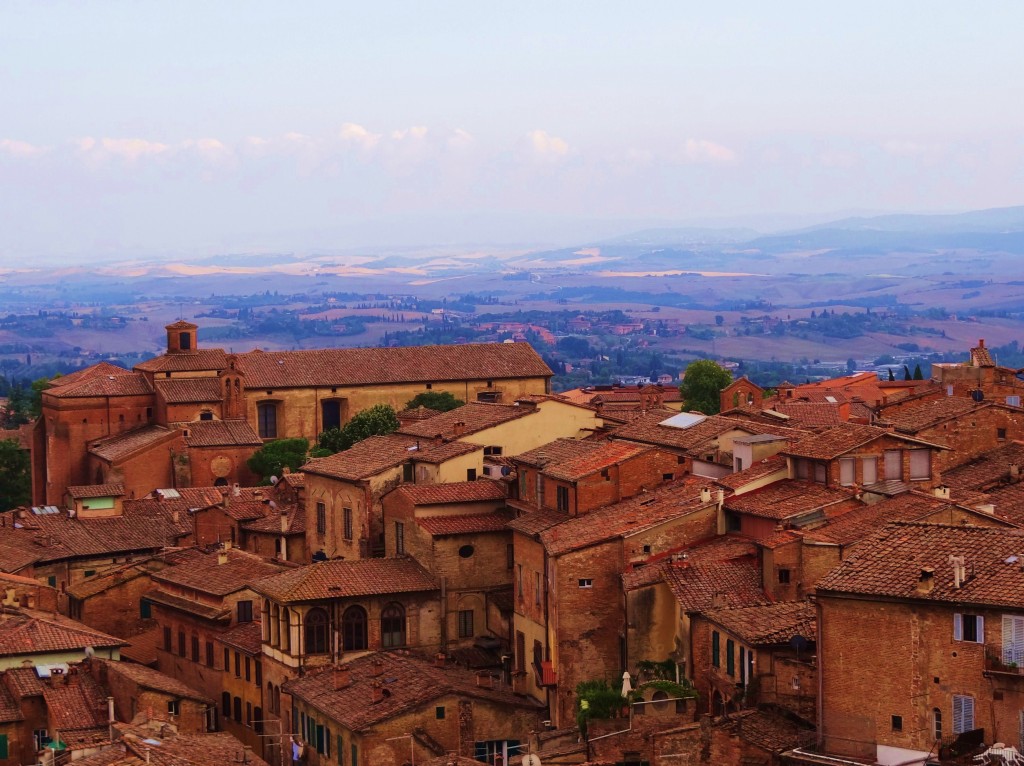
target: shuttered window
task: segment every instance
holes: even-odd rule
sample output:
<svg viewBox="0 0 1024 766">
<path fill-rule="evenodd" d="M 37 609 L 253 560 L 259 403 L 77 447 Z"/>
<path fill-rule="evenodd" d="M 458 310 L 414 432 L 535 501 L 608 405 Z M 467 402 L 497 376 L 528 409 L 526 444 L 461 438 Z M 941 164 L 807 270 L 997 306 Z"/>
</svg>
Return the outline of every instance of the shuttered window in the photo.
<svg viewBox="0 0 1024 766">
<path fill-rule="evenodd" d="M 1004 615 L 1002 622 L 1002 660 L 1004 664 L 1014 663 L 1019 667 L 1024 665 L 1024 617 L 1018 616 Z"/>
<path fill-rule="evenodd" d="M 720 634 L 716 631 L 712 631 L 712 665 L 717 668 L 721 666 L 720 657 Z"/>
<path fill-rule="evenodd" d="M 953 695 L 953 734 L 958 735 L 974 729 L 974 698 L 967 695 Z"/>
<path fill-rule="evenodd" d="M 840 470 L 840 484 L 843 486 L 849 486 L 855 483 L 855 459 L 851 458 L 842 458 L 839 460 Z"/>
<path fill-rule="evenodd" d="M 730 639 L 726 641 L 726 658 L 727 674 L 730 676 L 735 676 L 735 643 Z"/>
<path fill-rule="evenodd" d="M 928 479 L 931 475 L 931 471 L 930 450 L 926 449 L 909 450 L 910 460 L 910 479 L 915 480 Z"/>
<path fill-rule="evenodd" d="M 862 458 L 862 472 L 863 476 L 862 480 L 864 485 L 868 485 L 876 483 L 878 479 L 877 472 L 877 459 L 873 457 Z"/>
<path fill-rule="evenodd" d="M 961 641 L 979 643 L 984 643 L 984 618 L 979 615 L 954 613 L 954 640 Z"/>
</svg>

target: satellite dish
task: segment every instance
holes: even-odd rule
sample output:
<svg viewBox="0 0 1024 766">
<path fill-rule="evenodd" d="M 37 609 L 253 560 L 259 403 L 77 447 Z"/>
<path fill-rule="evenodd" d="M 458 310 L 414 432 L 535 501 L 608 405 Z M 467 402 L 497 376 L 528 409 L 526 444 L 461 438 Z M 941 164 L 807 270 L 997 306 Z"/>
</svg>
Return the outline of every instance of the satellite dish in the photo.
<svg viewBox="0 0 1024 766">
<path fill-rule="evenodd" d="M 534 754 L 527 754 L 522 760 L 522 766 L 542 766 L 542 762 L 538 755 Z"/>
<path fill-rule="evenodd" d="M 272 486 L 277 484 L 279 480 L 277 476 L 273 474 L 270 478 L 270 482 Z"/>
<path fill-rule="evenodd" d="M 95 656 L 95 649 L 91 646 L 86 646 L 84 649 L 85 656 L 88 658 L 91 658 Z"/>
<path fill-rule="evenodd" d="M 508 466 L 502 466 L 501 469 L 501 474 L 502 476 L 506 476 L 510 475 L 512 469 Z"/>
</svg>

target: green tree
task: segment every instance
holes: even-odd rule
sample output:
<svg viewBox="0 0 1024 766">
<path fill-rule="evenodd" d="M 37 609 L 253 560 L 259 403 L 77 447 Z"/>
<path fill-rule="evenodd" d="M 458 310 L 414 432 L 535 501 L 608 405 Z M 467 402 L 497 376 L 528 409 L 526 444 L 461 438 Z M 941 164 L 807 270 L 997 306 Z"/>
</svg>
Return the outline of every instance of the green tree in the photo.
<svg viewBox="0 0 1024 766">
<path fill-rule="evenodd" d="M 446 412 L 457 408 L 466 404 L 449 392 L 441 392 L 427 391 L 418 394 L 406 403 L 406 408 L 410 409 L 414 409 L 421 406 L 441 412 Z"/>
<path fill-rule="evenodd" d="M 396 412 L 390 405 L 379 404 L 357 413 L 341 429 L 331 429 L 319 434 L 317 456 L 322 456 L 323 452 L 332 453 L 342 451 L 371 436 L 390 434 L 397 430 L 400 424 Z"/>
<path fill-rule="evenodd" d="M 680 386 L 680 391 L 684 401 L 684 410 L 697 411 L 710 415 L 720 412 L 720 391 L 732 382 L 732 375 L 712 360 L 696 360 L 687 366 L 683 380 Z"/>
<path fill-rule="evenodd" d="M 915 367 L 913 375 L 913 380 L 923 380 L 923 375 L 920 363 L 918 363 Z"/>
<path fill-rule="evenodd" d="M 0 440 L 0 513 L 29 502 L 31 491 L 31 478 L 29 453 L 22 449 L 17 440 L 13 439 Z"/>
<path fill-rule="evenodd" d="M 42 412 L 42 392 L 51 386 L 51 379 L 44 377 L 32 382 L 31 387 L 32 393 L 29 410 L 33 418 L 37 418 L 41 416 Z M 55 377 L 60 377 L 60 373 Z"/>
<path fill-rule="evenodd" d="M 8 428 L 15 428 L 31 421 L 30 402 L 24 390 L 20 384 L 14 384 L 9 391 L 5 427 Z"/>
<path fill-rule="evenodd" d="M 912 380 L 912 375 L 908 366 L 904 364 L 904 381 L 908 381 Z"/>
<path fill-rule="evenodd" d="M 715 315 L 714 319 L 715 319 L 716 326 L 717 326 L 721 327 L 724 323 L 724 316 L 720 315 Z"/>
<path fill-rule="evenodd" d="M 853 374 L 856 370 L 857 365 L 855 360 L 853 358 L 849 358 L 846 363 L 847 374 Z"/>
<path fill-rule="evenodd" d="M 892 368 L 888 368 L 888 381 L 893 382 L 896 380 L 893 372 Z"/>
<path fill-rule="evenodd" d="M 309 443 L 304 437 L 280 439 L 268 442 L 247 460 L 248 467 L 255 473 L 261 476 L 264 481 L 269 481 L 271 476 L 280 476 L 285 465 L 294 471 L 299 469 L 307 462 L 309 450 Z"/>
</svg>

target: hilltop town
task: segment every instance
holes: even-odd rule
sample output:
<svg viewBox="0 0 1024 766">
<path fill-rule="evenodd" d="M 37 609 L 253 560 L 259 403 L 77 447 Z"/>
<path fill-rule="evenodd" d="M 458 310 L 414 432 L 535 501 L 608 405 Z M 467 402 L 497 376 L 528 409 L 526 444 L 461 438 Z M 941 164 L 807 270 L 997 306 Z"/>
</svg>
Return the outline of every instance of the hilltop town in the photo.
<svg viewBox="0 0 1024 766">
<path fill-rule="evenodd" d="M 671 380 L 554 392 L 552 369 L 527 341 L 231 353 L 200 342 L 200 325 L 180 319 L 167 326 L 165 351 L 127 368 L 104 360 L 40 386 L 38 418 L 5 434 L 30 464 L 31 500 L 0 512 L 0 764 L 286 764 L 376 766 L 415 764 L 782 764 L 1013 763 L 1024 746 L 1024 382 L 1017 368 L 1001 366 L 980 339 L 963 362 L 932 363 L 929 376 L 884 376 L 872 371 L 767 389 L 727 371 L 704 413 Z"/>
</svg>

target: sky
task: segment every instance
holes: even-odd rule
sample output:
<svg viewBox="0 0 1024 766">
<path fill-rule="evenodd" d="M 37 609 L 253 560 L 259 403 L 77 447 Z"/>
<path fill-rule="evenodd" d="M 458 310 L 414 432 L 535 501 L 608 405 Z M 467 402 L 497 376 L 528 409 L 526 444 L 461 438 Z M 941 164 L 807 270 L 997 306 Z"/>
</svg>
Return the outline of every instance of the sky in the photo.
<svg viewBox="0 0 1024 766">
<path fill-rule="evenodd" d="M 10 0 L 0 5 L 0 264 L 17 264 L 39 259 L 81 264 L 95 258 L 258 252 L 330 252 L 388 246 L 505 245 L 587 241 L 650 226 L 741 222 L 766 229 L 851 212 L 947 212 L 1024 204 L 1024 3 L 1016 2 L 659 2 L 340 2 L 148 2 Z"/>
</svg>

